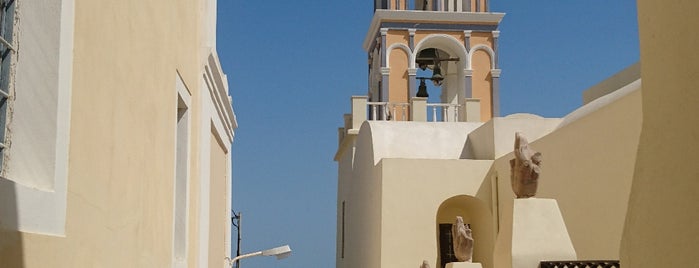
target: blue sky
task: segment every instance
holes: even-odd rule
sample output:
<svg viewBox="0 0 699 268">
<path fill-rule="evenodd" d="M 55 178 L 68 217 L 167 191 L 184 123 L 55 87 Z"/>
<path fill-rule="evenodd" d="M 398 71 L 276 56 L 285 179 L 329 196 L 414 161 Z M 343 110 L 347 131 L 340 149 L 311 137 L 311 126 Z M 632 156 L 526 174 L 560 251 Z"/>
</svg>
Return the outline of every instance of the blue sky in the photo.
<svg viewBox="0 0 699 268">
<path fill-rule="evenodd" d="M 337 128 L 343 124 L 342 115 L 350 111 L 350 95 L 366 95 L 367 76 L 366 54 L 361 46 L 373 14 L 373 0 L 351 0 L 245 1 L 219 0 L 217 50 L 228 79 L 239 125 L 233 146 L 233 208 L 243 213 L 242 253 L 290 244 L 293 250 L 292 257 L 279 261 L 266 257 L 257 257 L 243 260 L 240 267 L 335 267 L 335 232 L 337 163 L 332 160 L 337 147 Z M 526 112 L 548 117 L 562 117 L 582 104 L 582 91 L 639 60 L 639 51 L 635 0 L 540 1 L 492 0 L 492 11 L 507 13 L 500 26 L 501 110 L 502 115 Z"/>
</svg>

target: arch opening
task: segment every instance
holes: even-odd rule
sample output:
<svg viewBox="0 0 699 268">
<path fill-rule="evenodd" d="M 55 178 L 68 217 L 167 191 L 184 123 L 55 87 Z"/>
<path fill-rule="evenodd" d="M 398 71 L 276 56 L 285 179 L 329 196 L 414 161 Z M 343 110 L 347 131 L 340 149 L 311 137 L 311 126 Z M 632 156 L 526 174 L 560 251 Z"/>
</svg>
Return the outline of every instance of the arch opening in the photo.
<svg viewBox="0 0 699 268">
<path fill-rule="evenodd" d="M 448 262 L 456 262 L 451 243 L 451 228 L 455 221 L 457 216 L 461 216 L 465 224 L 469 224 L 472 231 L 474 241 L 473 262 L 482 263 L 484 267 L 492 267 L 492 255 L 495 239 L 494 227 L 491 212 L 486 203 L 479 199 L 468 195 L 458 195 L 450 198 L 441 203 L 437 212 L 435 221 L 436 227 L 438 254 L 437 258 L 438 267 L 444 268 Z"/>
</svg>

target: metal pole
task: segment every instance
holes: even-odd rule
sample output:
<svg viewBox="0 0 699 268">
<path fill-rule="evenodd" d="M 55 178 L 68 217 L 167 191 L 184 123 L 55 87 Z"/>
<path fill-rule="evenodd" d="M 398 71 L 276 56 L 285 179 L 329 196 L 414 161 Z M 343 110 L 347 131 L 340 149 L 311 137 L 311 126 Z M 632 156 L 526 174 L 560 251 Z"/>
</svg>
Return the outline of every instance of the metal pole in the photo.
<svg viewBox="0 0 699 268">
<path fill-rule="evenodd" d="M 237 216 L 237 231 L 238 229 L 237 236 L 237 249 L 236 256 L 238 257 L 240 256 L 240 252 L 241 234 L 241 224 L 242 212 L 239 212 Z M 240 259 L 239 259 L 237 260 L 236 261 L 236 268 L 239 268 Z"/>
</svg>

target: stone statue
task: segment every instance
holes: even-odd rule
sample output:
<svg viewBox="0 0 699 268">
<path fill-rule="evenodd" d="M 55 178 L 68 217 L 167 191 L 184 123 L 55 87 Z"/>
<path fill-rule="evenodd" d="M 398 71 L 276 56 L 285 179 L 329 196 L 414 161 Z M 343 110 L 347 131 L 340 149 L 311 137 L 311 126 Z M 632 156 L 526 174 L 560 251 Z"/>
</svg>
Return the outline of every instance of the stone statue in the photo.
<svg viewBox="0 0 699 268">
<path fill-rule="evenodd" d="M 535 151 L 529 148 L 527 140 L 521 133 L 517 132 L 515 135 L 514 151 L 515 159 L 510 160 L 511 172 L 511 180 L 512 188 L 517 198 L 526 198 L 535 196 L 538 184 L 538 180 L 541 170 L 542 157 L 541 153 Z"/>
<path fill-rule="evenodd" d="M 456 258 L 460 262 L 471 262 L 473 254 L 473 244 L 472 231 L 469 226 L 465 225 L 461 216 L 457 216 L 455 224 L 453 224 L 452 229 L 453 250 Z"/>
<path fill-rule="evenodd" d="M 430 268 L 430 266 L 427 260 L 423 260 L 423 262 L 421 266 L 419 267 L 422 268 Z"/>
</svg>

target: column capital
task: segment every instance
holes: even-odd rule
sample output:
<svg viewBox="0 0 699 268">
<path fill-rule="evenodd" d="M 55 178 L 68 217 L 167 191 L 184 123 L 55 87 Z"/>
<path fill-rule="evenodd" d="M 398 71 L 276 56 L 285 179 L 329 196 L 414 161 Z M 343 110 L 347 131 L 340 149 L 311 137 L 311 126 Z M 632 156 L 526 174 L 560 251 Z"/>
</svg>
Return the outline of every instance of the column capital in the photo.
<svg viewBox="0 0 699 268">
<path fill-rule="evenodd" d="M 492 69 L 491 72 L 492 77 L 495 78 L 499 78 L 501 74 L 501 69 Z"/>
<path fill-rule="evenodd" d="M 464 36 L 468 38 L 469 37 L 471 37 L 472 31 L 470 30 L 464 30 L 463 33 L 464 31 Z"/>
<path fill-rule="evenodd" d="M 473 70 L 469 69 L 464 69 L 464 75 L 469 77 L 473 75 Z"/>
<path fill-rule="evenodd" d="M 498 38 L 500 33 L 500 31 L 492 31 L 492 35 L 494 38 Z"/>
<path fill-rule="evenodd" d="M 410 36 L 414 36 L 416 32 L 416 29 L 412 28 L 409 28 L 408 31 Z"/>
<path fill-rule="evenodd" d="M 381 27 L 380 32 L 382 36 L 386 36 L 389 30 L 388 28 L 382 28 Z"/>
<path fill-rule="evenodd" d="M 417 72 L 417 68 L 408 68 L 408 72 L 409 76 L 416 76 Z"/>
<path fill-rule="evenodd" d="M 388 67 L 382 67 L 380 71 L 381 75 L 382 75 L 386 76 L 390 74 L 390 68 Z"/>
</svg>

